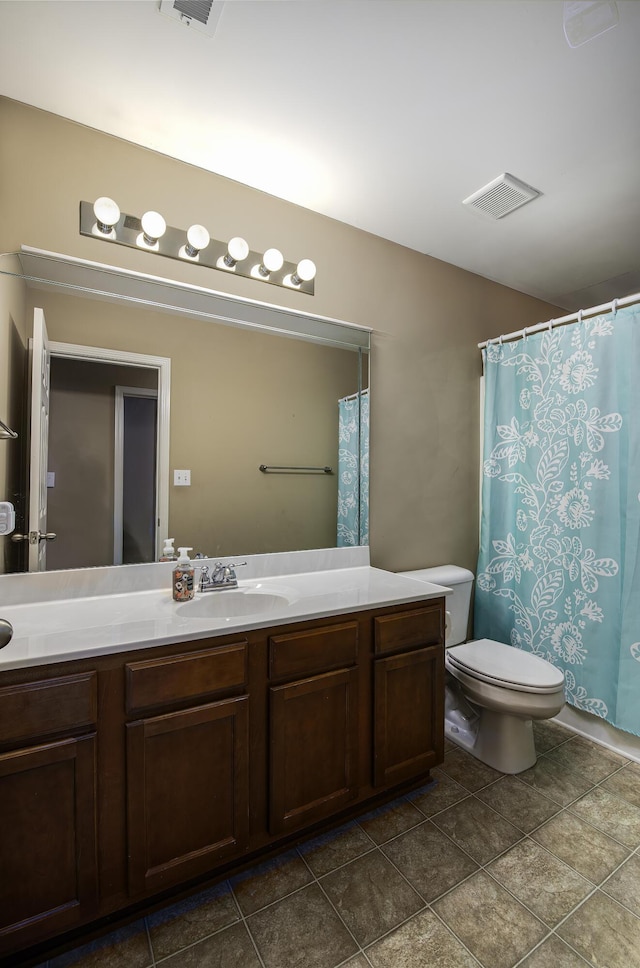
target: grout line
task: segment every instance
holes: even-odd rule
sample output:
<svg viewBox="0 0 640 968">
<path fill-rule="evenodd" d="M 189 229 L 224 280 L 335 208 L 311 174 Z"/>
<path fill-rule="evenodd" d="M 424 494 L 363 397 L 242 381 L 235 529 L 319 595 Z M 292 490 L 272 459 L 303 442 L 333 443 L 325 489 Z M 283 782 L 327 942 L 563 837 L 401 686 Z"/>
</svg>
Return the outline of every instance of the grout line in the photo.
<svg viewBox="0 0 640 968">
<path fill-rule="evenodd" d="M 265 964 L 256 942 L 248 924 L 247 919 L 235 894 L 233 886 L 229 880 L 229 888 L 239 914 L 239 920 L 243 925 L 252 944 L 259 962 L 261 968 L 266 968 Z"/>
<path fill-rule="evenodd" d="M 147 940 L 148 947 L 151 957 L 151 962 L 152 968 L 155 968 L 156 962 L 155 954 L 151 938 L 150 930 L 147 916 L 143 918 Z"/>
<path fill-rule="evenodd" d="M 196 947 L 201 943 L 223 933 L 234 926 L 243 923 L 251 941 L 255 949 L 255 943 L 251 934 L 247 927 L 245 919 L 240 909 L 232 888 L 229 882 L 229 892 L 235 905 L 238 916 L 235 920 L 223 925 L 215 930 L 182 947 L 166 956 L 158 960 L 154 960 L 154 966 L 160 966 L 166 963 L 170 959 L 177 955 Z M 256 952 L 261 968 L 265 968 L 264 963 L 259 952 Z"/>
<path fill-rule="evenodd" d="M 346 962 L 358 954 L 363 952 L 363 948 L 351 929 L 347 924 L 337 908 L 334 904 L 321 883 L 318 879 L 316 882 L 323 895 L 331 907 L 334 911 L 340 922 L 347 931 L 357 947 L 357 951 L 350 955 Z"/>
<path fill-rule="evenodd" d="M 442 917 L 434 908 L 431 908 L 433 913 L 443 926 L 458 942 L 469 954 L 473 959 L 476 964 L 484 968 L 483 964 L 473 953 L 467 946 L 463 940 L 459 937 L 455 931 Z M 488 967 L 492 968 L 492 966 Z"/>
</svg>

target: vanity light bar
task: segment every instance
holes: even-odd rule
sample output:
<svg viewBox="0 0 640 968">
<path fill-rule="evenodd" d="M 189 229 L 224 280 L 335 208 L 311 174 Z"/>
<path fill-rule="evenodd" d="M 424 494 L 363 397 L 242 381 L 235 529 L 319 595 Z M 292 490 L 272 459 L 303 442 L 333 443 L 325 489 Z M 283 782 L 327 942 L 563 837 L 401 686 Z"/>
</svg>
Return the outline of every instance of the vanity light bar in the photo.
<svg viewBox="0 0 640 968">
<path fill-rule="evenodd" d="M 226 272 L 311 295 L 314 294 L 315 265 L 310 259 L 303 259 L 297 263 L 286 262 L 278 249 L 268 249 L 263 253 L 252 251 L 244 239 L 236 237 L 226 242 L 213 239 L 203 225 L 192 225 L 186 230 L 169 226 L 158 212 L 148 211 L 140 217 L 121 212 L 114 200 L 104 197 L 92 202 L 80 201 L 80 234 L 178 260 Z"/>
</svg>

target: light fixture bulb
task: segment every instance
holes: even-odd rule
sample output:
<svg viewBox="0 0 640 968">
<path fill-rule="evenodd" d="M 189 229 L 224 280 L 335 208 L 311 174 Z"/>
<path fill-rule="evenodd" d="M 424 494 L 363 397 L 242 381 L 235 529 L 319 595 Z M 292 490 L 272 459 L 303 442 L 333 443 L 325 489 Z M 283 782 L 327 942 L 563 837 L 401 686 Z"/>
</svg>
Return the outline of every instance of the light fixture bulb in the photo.
<svg viewBox="0 0 640 968">
<path fill-rule="evenodd" d="M 272 272 L 276 272 L 280 270 L 284 263 L 284 258 L 281 252 L 275 248 L 270 248 L 264 252 L 261 265 L 258 268 L 260 275 L 266 277 Z"/>
<path fill-rule="evenodd" d="M 185 248 L 186 255 L 191 258 L 195 258 L 201 250 L 205 249 L 209 245 L 210 239 L 210 235 L 206 228 L 199 224 L 193 224 L 187 231 L 187 244 Z"/>
<path fill-rule="evenodd" d="M 99 198 L 94 202 L 93 211 L 96 218 L 97 227 L 100 232 L 108 236 L 113 230 L 113 226 L 120 220 L 120 210 L 115 201 L 108 197 L 104 196 Z"/>
<path fill-rule="evenodd" d="M 247 242 L 241 237 L 234 237 L 229 241 L 226 254 L 223 261 L 226 266 L 230 268 L 236 265 L 236 263 L 245 260 L 249 253 L 249 247 Z"/>
<path fill-rule="evenodd" d="M 146 245 L 151 246 L 155 246 L 160 238 L 163 236 L 166 230 L 166 222 L 162 215 L 154 211 L 148 211 L 142 217 L 141 222 L 143 233 L 143 240 Z"/>
<path fill-rule="evenodd" d="M 292 274 L 291 279 L 292 283 L 297 286 L 301 285 L 302 282 L 308 282 L 315 278 L 316 272 L 316 267 L 314 262 L 309 259 L 303 259 L 297 265 L 295 273 Z"/>
</svg>

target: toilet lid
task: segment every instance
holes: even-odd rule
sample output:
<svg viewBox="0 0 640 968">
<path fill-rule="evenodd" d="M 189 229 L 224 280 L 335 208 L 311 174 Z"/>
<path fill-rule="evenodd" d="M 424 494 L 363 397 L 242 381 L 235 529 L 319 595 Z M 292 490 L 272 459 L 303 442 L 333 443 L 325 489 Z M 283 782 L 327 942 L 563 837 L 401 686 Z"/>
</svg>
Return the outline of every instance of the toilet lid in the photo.
<svg viewBox="0 0 640 968">
<path fill-rule="evenodd" d="M 515 690 L 546 693 L 557 691 L 564 683 L 564 673 L 544 659 L 511 646 L 487 639 L 483 639 L 450 648 L 446 653 L 448 663 L 467 675 L 489 683 L 507 686 Z"/>
</svg>

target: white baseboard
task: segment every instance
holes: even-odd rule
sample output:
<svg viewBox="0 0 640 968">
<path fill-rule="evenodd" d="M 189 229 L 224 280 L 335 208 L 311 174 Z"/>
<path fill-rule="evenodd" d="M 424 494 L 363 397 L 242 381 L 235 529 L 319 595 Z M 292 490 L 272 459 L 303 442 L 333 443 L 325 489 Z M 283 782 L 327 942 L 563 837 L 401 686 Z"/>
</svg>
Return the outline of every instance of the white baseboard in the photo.
<svg viewBox="0 0 640 968">
<path fill-rule="evenodd" d="M 572 707 L 567 704 L 554 719 L 557 722 L 571 730 L 593 741 L 636 762 L 640 763 L 640 737 L 634 735 L 618 729 L 600 718 Z"/>
</svg>

